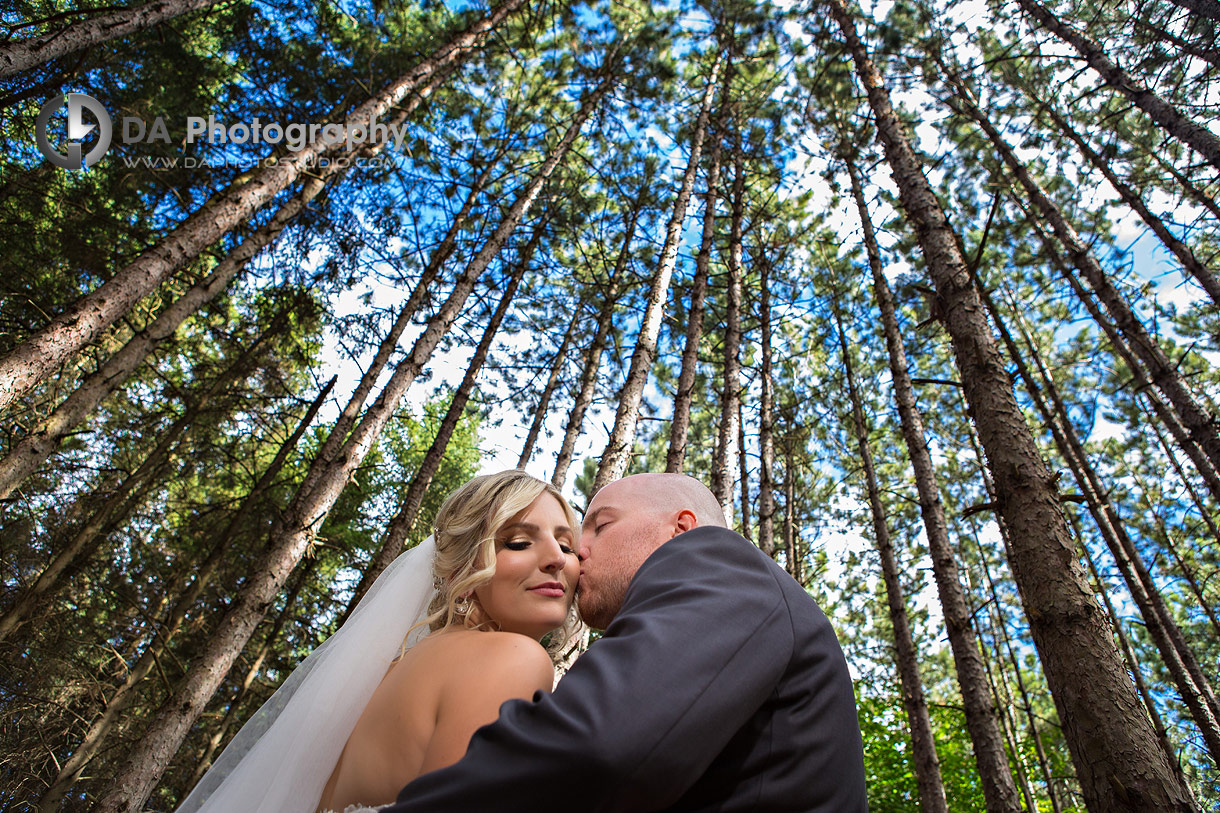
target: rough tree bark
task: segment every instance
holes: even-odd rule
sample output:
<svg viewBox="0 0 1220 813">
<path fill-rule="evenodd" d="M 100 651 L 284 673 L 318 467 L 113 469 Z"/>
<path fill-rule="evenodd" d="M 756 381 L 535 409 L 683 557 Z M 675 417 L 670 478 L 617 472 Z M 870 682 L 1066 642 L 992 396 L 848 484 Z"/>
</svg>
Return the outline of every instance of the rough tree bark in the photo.
<svg viewBox="0 0 1220 813">
<path fill-rule="evenodd" d="M 1127 340 L 1130 348 L 1147 370 L 1150 378 L 1170 403 L 1189 433 L 1216 468 L 1220 468 L 1220 423 L 1194 396 L 1178 371 L 1178 367 L 1166 357 L 1159 344 L 1147 331 L 1136 314 L 1118 290 L 1112 285 L 1097 259 L 1064 216 L 1059 208 L 1045 193 L 979 107 L 977 101 L 949 66 L 944 66 L 945 74 L 957 95 L 948 102 L 957 112 L 977 123 L 1042 216 L 1049 223 L 1074 265 L 1089 283 Z"/>
<path fill-rule="evenodd" d="M 840 316 L 836 307 L 834 314 L 852 411 L 852 426 L 863 471 L 874 534 L 874 542 L 880 558 L 883 579 L 886 589 L 889 615 L 893 629 L 896 662 L 912 743 L 912 750 L 921 810 L 925 813 L 947 813 L 948 809 L 928 708 L 918 664 L 918 656 L 912 636 L 901 577 L 888 530 L 885 509 L 881 499 L 869 439 L 869 433 Z"/>
<path fill-rule="evenodd" d="M 745 173 L 739 120 L 735 113 L 733 154 L 734 176 L 731 197 L 731 213 L 725 289 L 725 321 L 723 333 L 723 359 L 719 422 L 717 428 L 717 441 L 711 467 L 711 490 L 720 503 L 731 528 L 733 521 L 733 481 L 734 457 L 741 452 L 737 447 L 738 423 L 738 404 L 740 396 L 740 374 L 741 310 Z"/>
<path fill-rule="evenodd" d="M 773 419 L 774 403 L 772 373 L 772 331 L 770 297 L 770 259 L 764 253 L 759 262 L 760 286 L 759 298 L 761 359 L 759 417 L 759 450 L 758 545 L 768 555 L 773 556 L 775 551 L 774 528 L 774 442 Z"/>
<path fill-rule="evenodd" d="M 1121 622 L 1121 618 L 1117 613 L 1110 598 L 1108 586 L 1102 579 L 1081 534 L 1078 522 L 1072 517 L 1073 528 L 1085 561 L 1095 583 L 1097 592 L 1101 595 L 1112 628 L 1119 642 L 1128 670 L 1131 675 L 1148 714 L 1159 742 L 1171 765 L 1175 766 L 1180 774 L 1178 750 L 1169 739 L 1166 727 L 1142 673 L 1140 661 L 1136 656 Z"/>
<path fill-rule="evenodd" d="M 719 59 L 713 66 L 705 90 L 700 111 L 692 137 L 689 160 L 675 199 L 664 242 L 651 283 L 644 317 L 641 323 L 627 378 L 620 392 L 615 421 L 596 473 L 592 493 L 622 476 L 629 465 L 644 387 L 656 353 L 656 344 L 680 244 L 682 227 L 698 168 L 709 117 L 709 111 L 720 65 Z"/>
<path fill-rule="evenodd" d="M 751 527 L 749 477 L 749 464 L 746 452 L 745 422 L 743 415 L 743 399 L 738 398 L 737 416 L 738 436 L 737 441 L 739 469 L 738 473 L 740 484 L 740 518 L 739 527 L 741 535 L 748 540 L 752 539 Z"/>
<path fill-rule="evenodd" d="M 0 47 L 0 78 L 11 76 L 41 65 L 54 59 L 150 28 L 160 23 L 186 13 L 213 5 L 219 0 L 156 0 L 146 4 L 93 17 L 29 38 L 10 42 Z"/>
<path fill-rule="evenodd" d="M 1041 24 L 1076 49 L 1109 86 L 1119 91 L 1169 133 L 1201 154 L 1214 167 L 1220 170 L 1220 138 L 1204 126 L 1192 120 L 1149 88 L 1130 75 L 1110 58 L 1100 44 L 1083 32 L 1065 23 L 1056 15 L 1036 0 L 1017 0 L 1018 4 Z"/>
<path fill-rule="evenodd" d="M 1213 692 L 1195 657 L 1163 600 L 1157 587 L 1109 497 L 1109 493 L 1087 456 L 1056 387 L 1037 350 L 1018 317 L 1017 323 L 1040 378 L 1036 380 L 990 295 L 977 279 L 980 295 L 1016 366 L 1019 375 L 1070 468 L 1103 539 L 1111 551 L 1149 633 L 1204 739 L 1213 758 L 1220 762 L 1220 715 Z"/>
<path fill-rule="evenodd" d="M 224 559 L 231 544 L 258 502 L 280 472 L 290 453 L 313 420 L 338 379 L 333 376 L 311 404 L 293 432 L 281 446 L 276 455 L 224 527 L 208 544 L 210 554 L 195 568 L 192 581 L 176 600 L 168 615 L 142 653 L 110 695 L 105 705 L 40 801 L 40 810 L 46 813 L 59 809 L 62 799 L 79 777 L 81 772 L 100 748 L 134 697 L 136 687 L 154 668 L 160 655 L 181 628 L 187 613 L 194 605 Z"/>
<path fill-rule="evenodd" d="M 935 287 L 938 317 L 949 334 L 966 396 L 996 483 L 1000 513 L 1011 531 L 1013 572 L 1059 713 L 1087 806 L 1108 811 L 1191 811 L 1190 794 L 1168 763 L 1143 712 L 1079 561 L 1058 500 L 1054 478 L 1044 463 L 1014 395 L 1003 357 L 996 347 L 955 236 L 930 185 L 879 74 L 857 34 L 845 0 L 828 0 L 829 9 L 841 28 L 875 117 L 876 127 L 900 193 L 900 204 L 911 224 Z M 1005 800 L 994 800 L 1005 810 Z"/>
<path fill-rule="evenodd" d="M 874 290 L 885 335 L 894 395 L 904 439 L 915 478 L 918 496 L 933 566 L 933 572 L 949 638 L 969 732 L 988 810 L 992 813 L 1019 811 L 1020 804 L 1004 747 L 1004 742 L 977 642 L 972 633 L 970 608 L 962 585 L 920 412 L 917 404 L 891 292 L 883 272 L 880 250 L 876 241 L 860 175 L 853 156 L 848 156 L 845 161 L 857 210 L 861 221 Z"/>
<path fill-rule="evenodd" d="M 690 413 L 698 362 L 698 349 L 702 336 L 708 280 L 708 269 L 714 237 L 715 222 L 716 192 L 719 181 L 721 154 L 720 138 L 714 138 L 707 175 L 701 246 L 696 256 L 696 271 L 692 282 L 685 335 L 685 341 L 674 404 L 674 414 L 671 423 L 669 446 L 667 453 L 666 472 L 681 473 L 685 462 L 690 421 Z"/>
<path fill-rule="evenodd" d="M 785 566 L 789 574 L 800 583 L 801 579 L 801 570 L 797 555 L 797 549 L 795 525 L 795 484 L 796 474 L 795 469 L 794 450 L 792 446 L 792 439 L 788 437 L 784 446 L 785 470 L 784 490 L 785 494 L 784 520 Z"/>
</svg>

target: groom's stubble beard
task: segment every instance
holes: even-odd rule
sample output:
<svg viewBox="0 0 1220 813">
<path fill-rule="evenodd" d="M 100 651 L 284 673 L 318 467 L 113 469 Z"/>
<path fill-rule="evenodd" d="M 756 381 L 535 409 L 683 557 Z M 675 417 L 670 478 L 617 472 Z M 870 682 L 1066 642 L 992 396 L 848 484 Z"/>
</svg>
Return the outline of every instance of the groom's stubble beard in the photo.
<svg viewBox="0 0 1220 813">
<path fill-rule="evenodd" d="M 598 630 L 605 630 L 620 611 L 628 588 L 640 566 L 665 539 L 655 524 L 642 517 L 636 517 L 637 530 L 628 536 L 603 543 L 616 546 L 612 553 L 608 550 L 602 551 L 592 590 L 585 589 L 590 581 L 587 576 L 581 580 L 576 599 L 578 613 L 586 624 Z"/>
<path fill-rule="evenodd" d="M 577 591 L 576 599 L 577 611 L 584 623 L 594 629 L 605 630 L 620 610 L 630 577 L 623 579 L 619 573 L 603 582 L 595 592 L 591 593 L 583 588 Z"/>
</svg>

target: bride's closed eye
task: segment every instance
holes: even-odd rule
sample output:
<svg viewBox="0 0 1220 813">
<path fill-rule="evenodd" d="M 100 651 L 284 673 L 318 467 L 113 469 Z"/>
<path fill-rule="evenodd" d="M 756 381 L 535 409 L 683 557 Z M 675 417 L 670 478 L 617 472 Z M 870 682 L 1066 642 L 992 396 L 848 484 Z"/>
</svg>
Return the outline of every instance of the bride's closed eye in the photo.
<svg viewBox="0 0 1220 813">
<path fill-rule="evenodd" d="M 512 540 L 503 543 L 505 548 L 515 551 L 519 551 L 527 549 L 532 543 L 530 540 Z M 563 553 L 569 555 L 575 555 L 576 551 L 573 547 L 561 543 L 559 546 Z"/>
</svg>

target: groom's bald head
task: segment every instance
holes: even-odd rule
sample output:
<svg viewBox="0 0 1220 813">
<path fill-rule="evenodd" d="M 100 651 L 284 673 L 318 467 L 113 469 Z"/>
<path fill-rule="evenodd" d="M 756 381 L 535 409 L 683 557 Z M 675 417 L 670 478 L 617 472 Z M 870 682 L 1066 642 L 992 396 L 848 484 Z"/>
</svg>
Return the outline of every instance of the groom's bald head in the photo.
<svg viewBox="0 0 1220 813">
<path fill-rule="evenodd" d="M 717 500 L 701 482 L 685 475 L 665 473 L 649 473 L 630 476 L 608 484 L 595 494 L 588 507 L 582 527 L 579 551 L 582 561 L 578 607 L 583 618 L 591 626 L 604 629 L 618 612 L 629 583 L 641 564 L 662 544 L 675 536 L 698 526 L 728 527 L 724 514 Z"/>
<path fill-rule="evenodd" d="M 631 502 L 637 510 L 651 512 L 659 516 L 676 518 L 678 513 L 688 509 L 695 515 L 698 525 L 707 526 L 727 527 L 727 523 L 721 506 L 709 489 L 701 482 L 687 475 L 672 473 L 644 473 L 627 477 L 611 483 L 602 489 L 590 504 L 590 514 L 594 510 L 598 495 L 613 490 L 615 500 L 622 502 Z"/>
</svg>

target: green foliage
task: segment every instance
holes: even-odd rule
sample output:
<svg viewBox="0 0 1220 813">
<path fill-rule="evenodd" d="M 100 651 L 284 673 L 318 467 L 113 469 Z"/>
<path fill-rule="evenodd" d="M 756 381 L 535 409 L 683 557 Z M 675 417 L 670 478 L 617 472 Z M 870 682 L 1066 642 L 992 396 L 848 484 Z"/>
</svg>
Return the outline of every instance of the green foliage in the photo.
<svg viewBox="0 0 1220 813">
<path fill-rule="evenodd" d="M 885 813 L 919 809 L 919 798 L 906 724 L 906 716 L 900 697 L 857 695 L 858 718 L 864 743 L 866 778 L 870 811 Z M 955 813 L 966 813 L 985 810 L 982 789 L 965 725 L 964 715 L 959 708 L 937 705 L 930 708 L 939 761 L 949 810 Z"/>
</svg>

